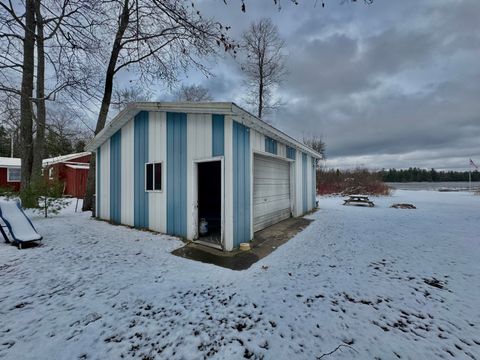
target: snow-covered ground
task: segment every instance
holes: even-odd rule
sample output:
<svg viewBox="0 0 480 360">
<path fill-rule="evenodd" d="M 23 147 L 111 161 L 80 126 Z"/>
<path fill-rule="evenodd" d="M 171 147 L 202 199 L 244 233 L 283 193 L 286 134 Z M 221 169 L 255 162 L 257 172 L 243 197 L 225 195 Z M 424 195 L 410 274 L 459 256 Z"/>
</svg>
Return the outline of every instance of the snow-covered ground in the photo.
<svg viewBox="0 0 480 360">
<path fill-rule="evenodd" d="M 480 197 L 464 193 L 444 193 L 424 191 L 397 191 L 393 197 L 375 199 L 377 208 L 343 207 L 339 197 L 320 198 L 321 209 L 311 217 L 315 220 L 306 230 L 246 271 L 238 272 L 173 256 L 169 252 L 183 244 L 175 238 L 138 231 L 90 219 L 87 214 L 74 213 L 72 207 L 52 219 L 33 216 L 33 222 L 45 239 L 41 247 L 19 250 L 6 244 L 0 244 L 0 359 L 116 359 L 120 358 L 163 359 L 261 359 L 315 359 L 343 344 L 348 345 L 323 358 L 342 359 L 435 359 L 439 358 L 480 359 Z M 393 202 L 415 203 L 417 210 L 388 209 Z"/>
</svg>

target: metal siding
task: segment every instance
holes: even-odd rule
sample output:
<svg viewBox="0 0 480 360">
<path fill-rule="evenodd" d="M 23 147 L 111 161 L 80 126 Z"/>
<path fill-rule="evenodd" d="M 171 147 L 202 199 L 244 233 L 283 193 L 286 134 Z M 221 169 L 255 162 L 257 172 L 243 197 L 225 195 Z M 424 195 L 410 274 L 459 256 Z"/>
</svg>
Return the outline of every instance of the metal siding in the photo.
<svg viewBox="0 0 480 360">
<path fill-rule="evenodd" d="M 277 141 L 268 137 L 265 137 L 265 151 L 276 155 L 277 153 Z"/>
<path fill-rule="evenodd" d="M 225 159 L 224 163 L 225 179 L 225 233 L 224 242 L 225 250 L 229 251 L 233 249 L 234 245 L 233 244 L 233 129 L 233 121 L 231 117 L 227 115 L 225 119 Z"/>
<path fill-rule="evenodd" d="M 296 156 L 296 149 L 289 146 L 286 146 L 286 157 L 290 159 L 295 160 Z"/>
<path fill-rule="evenodd" d="M 145 190 L 145 165 L 148 161 L 148 133 L 149 113 L 145 111 L 142 111 L 135 116 L 134 121 L 134 226 L 141 228 L 149 228 L 149 218 L 148 213 L 149 207 L 148 194 Z"/>
<path fill-rule="evenodd" d="M 286 145 L 282 143 L 278 142 L 277 143 L 277 155 L 281 157 L 286 157 Z"/>
<path fill-rule="evenodd" d="M 149 112 L 149 141 L 148 162 L 162 162 L 162 191 L 148 192 L 149 202 L 149 227 L 150 229 L 164 233 L 167 231 L 166 226 L 166 220 L 167 216 L 166 211 L 166 130 L 166 112 Z"/>
<path fill-rule="evenodd" d="M 96 205 L 95 210 L 97 219 L 98 218 L 100 218 L 101 204 L 101 147 L 99 147 L 96 152 L 96 176 L 97 174 L 96 181 Z"/>
<path fill-rule="evenodd" d="M 316 162 L 315 158 L 312 157 L 311 160 L 312 158 L 312 209 L 314 209 L 316 204 Z"/>
<path fill-rule="evenodd" d="M 121 222 L 121 128 L 111 137 L 110 148 L 110 219 L 113 223 L 117 223 L 117 224 Z"/>
<path fill-rule="evenodd" d="M 187 214 L 186 209 L 187 185 L 187 114 L 183 113 L 167 113 L 167 233 L 179 236 L 186 237 L 187 233 Z"/>
<path fill-rule="evenodd" d="M 197 232 L 198 226 L 198 211 L 196 207 L 197 203 L 197 185 L 195 173 L 196 169 L 194 164 L 194 160 L 211 158 L 213 149 L 212 142 L 213 135 L 212 128 L 212 114 L 187 114 L 187 150 L 187 181 L 187 196 L 186 201 L 187 207 L 186 211 L 187 227 L 186 239 L 193 240 Z"/>
<path fill-rule="evenodd" d="M 224 156 L 224 115 L 213 114 L 212 117 L 212 156 Z"/>
<path fill-rule="evenodd" d="M 307 184 L 307 155 L 304 153 L 302 153 L 302 205 L 303 213 L 305 213 L 308 211 L 308 207 Z"/>
<path fill-rule="evenodd" d="M 134 226 L 134 150 L 134 120 L 132 119 L 122 127 L 121 146 L 121 157 L 122 161 L 121 170 L 121 223 L 130 226 Z"/>
<path fill-rule="evenodd" d="M 233 227 L 233 231 L 234 247 L 238 247 L 240 243 L 251 240 L 251 218 L 250 214 L 251 210 L 250 183 L 250 169 L 251 165 L 250 160 L 251 153 L 250 146 L 250 139 L 249 128 L 235 121 L 233 123 Z"/>
<path fill-rule="evenodd" d="M 110 220 L 110 157 L 110 139 L 106 139 L 108 140 L 102 145 L 101 154 L 101 161 L 102 165 L 101 172 L 101 192 L 101 205 L 100 218 L 106 220 Z"/>
<path fill-rule="evenodd" d="M 258 151 L 265 152 L 265 136 L 261 133 L 253 129 L 250 129 L 251 137 L 251 147 L 253 151 Z"/>
<path fill-rule="evenodd" d="M 253 189 L 253 227 L 255 232 L 274 224 L 282 220 L 289 218 L 291 214 L 290 172 L 290 165 L 287 161 L 276 158 L 254 154 L 253 180 L 254 184 Z"/>
</svg>

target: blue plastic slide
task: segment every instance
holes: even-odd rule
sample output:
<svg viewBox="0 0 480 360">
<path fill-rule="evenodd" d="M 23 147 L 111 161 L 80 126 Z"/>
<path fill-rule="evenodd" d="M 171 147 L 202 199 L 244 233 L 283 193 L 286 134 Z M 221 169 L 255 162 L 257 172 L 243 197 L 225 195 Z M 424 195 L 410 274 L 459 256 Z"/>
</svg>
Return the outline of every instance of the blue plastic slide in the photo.
<svg viewBox="0 0 480 360">
<path fill-rule="evenodd" d="M 0 201 L 0 218 L 4 223 L 5 225 L 0 224 L 0 230 L 6 242 L 11 242 L 20 249 L 22 248 L 22 244 L 29 242 L 42 240 L 42 236 L 38 233 L 30 220 L 26 215 L 21 207 L 19 202 L 11 201 Z M 10 241 L 3 227 L 9 228 L 8 229 L 13 241 Z"/>
</svg>

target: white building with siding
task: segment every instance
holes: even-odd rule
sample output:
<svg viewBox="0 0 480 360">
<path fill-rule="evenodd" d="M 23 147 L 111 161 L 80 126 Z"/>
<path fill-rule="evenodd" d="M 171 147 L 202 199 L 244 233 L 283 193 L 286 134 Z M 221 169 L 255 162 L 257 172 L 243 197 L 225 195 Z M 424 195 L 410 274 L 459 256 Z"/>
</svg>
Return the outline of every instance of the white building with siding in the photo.
<svg viewBox="0 0 480 360">
<path fill-rule="evenodd" d="M 240 243 L 251 241 L 255 232 L 293 216 L 300 216 L 312 210 L 316 203 L 316 181 L 315 162 L 322 157 L 312 149 L 252 115 L 233 103 L 132 103 L 116 116 L 87 146 L 87 150 L 96 153 L 96 217 L 113 223 L 148 229 L 193 240 L 228 251 L 237 248 Z M 206 222 L 209 231 L 205 234 L 200 231 L 200 222 Z"/>
</svg>

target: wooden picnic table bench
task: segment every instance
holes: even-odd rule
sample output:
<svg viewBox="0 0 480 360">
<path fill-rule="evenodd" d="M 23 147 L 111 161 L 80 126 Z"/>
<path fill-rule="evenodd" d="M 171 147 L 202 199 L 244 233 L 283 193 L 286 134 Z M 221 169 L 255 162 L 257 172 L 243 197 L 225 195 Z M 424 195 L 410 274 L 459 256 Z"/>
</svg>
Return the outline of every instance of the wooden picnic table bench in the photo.
<svg viewBox="0 0 480 360">
<path fill-rule="evenodd" d="M 348 195 L 349 197 L 348 199 L 344 199 L 344 201 L 343 205 L 353 205 L 366 206 L 373 207 L 376 205 L 371 201 L 370 201 L 367 195 Z"/>
</svg>

